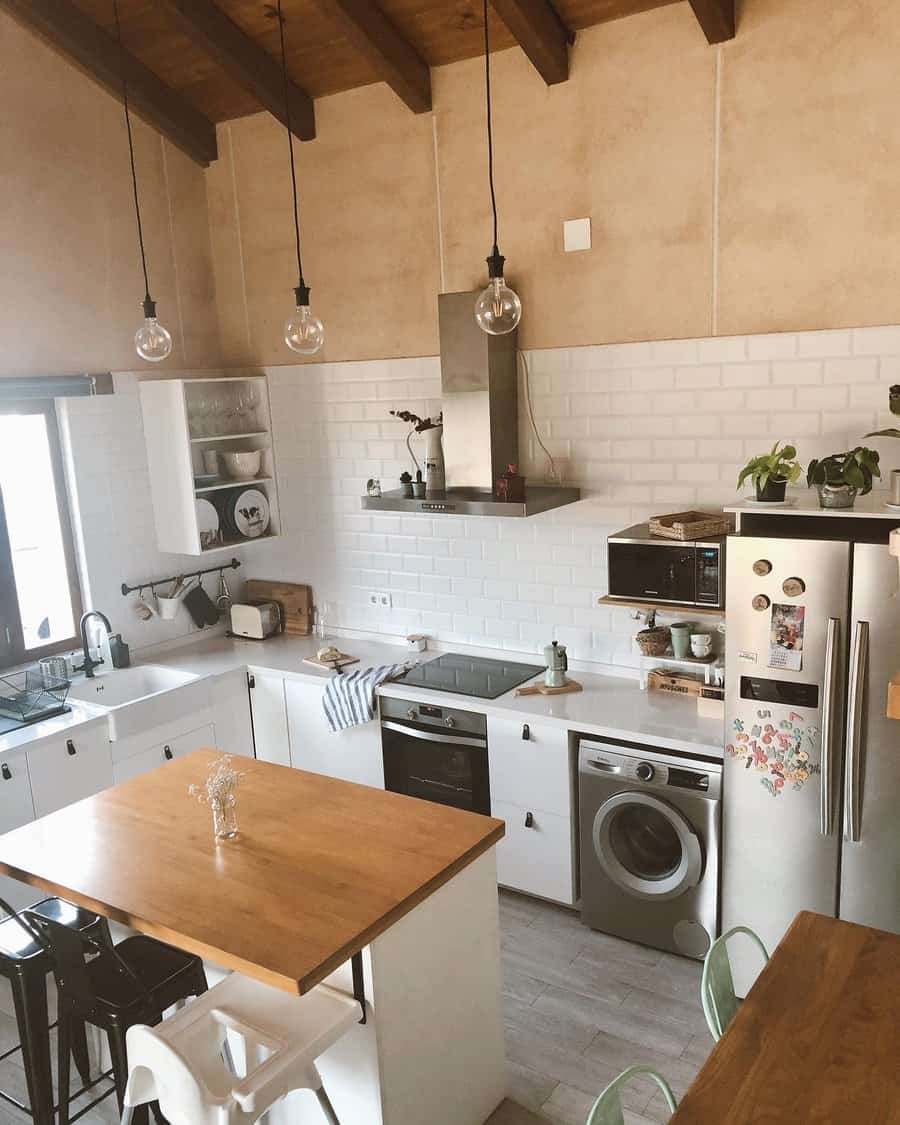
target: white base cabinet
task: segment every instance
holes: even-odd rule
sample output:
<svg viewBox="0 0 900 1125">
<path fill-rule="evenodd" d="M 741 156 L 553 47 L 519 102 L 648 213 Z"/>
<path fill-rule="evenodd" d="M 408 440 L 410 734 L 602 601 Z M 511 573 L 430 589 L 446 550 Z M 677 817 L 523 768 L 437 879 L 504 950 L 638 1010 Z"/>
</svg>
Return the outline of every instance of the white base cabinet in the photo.
<svg viewBox="0 0 900 1125">
<path fill-rule="evenodd" d="M 4 753 L 0 767 L 0 834 L 5 833 L 31 822 L 35 818 L 27 765 L 27 757 L 25 751 Z M 0 897 L 17 911 L 35 902 L 39 894 L 32 888 L 5 875 L 0 877 Z"/>
<path fill-rule="evenodd" d="M 250 673 L 250 693 L 256 758 L 260 760 L 286 766 L 291 766 L 291 758 L 285 692 L 285 682 L 282 676 L 260 672 L 254 669 Z"/>
<path fill-rule="evenodd" d="M 103 718 L 84 723 L 72 729 L 65 735 L 43 740 L 30 746 L 27 755 L 28 767 L 35 817 L 40 818 L 109 787 L 114 783 L 107 720 Z"/>
<path fill-rule="evenodd" d="M 573 817 L 572 770 L 567 730 L 548 724 L 488 715 L 487 726 L 492 814 L 506 822 L 506 834 L 497 847 L 498 880 L 501 885 L 569 905 L 576 901 Z"/>
<path fill-rule="evenodd" d="M 339 732 L 333 732 L 328 725 L 322 706 L 324 686 L 316 683 L 288 679 L 285 684 L 291 763 L 294 767 L 361 784 L 384 789 L 384 779 L 380 726 L 377 720 Z"/>
</svg>

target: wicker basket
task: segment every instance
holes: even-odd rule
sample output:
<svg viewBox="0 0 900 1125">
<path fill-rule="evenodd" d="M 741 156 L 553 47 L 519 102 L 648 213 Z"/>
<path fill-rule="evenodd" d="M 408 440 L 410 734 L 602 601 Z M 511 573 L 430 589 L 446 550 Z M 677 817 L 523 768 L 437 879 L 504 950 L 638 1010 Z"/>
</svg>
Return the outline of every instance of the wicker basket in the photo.
<svg viewBox="0 0 900 1125">
<path fill-rule="evenodd" d="M 728 534 L 733 530 L 732 523 L 728 516 L 693 511 L 652 517 L 649 522 L 649 530 L 651 535 L 682 541 L 688 541 Z"/>
<path fill-rule="evenodd" d="M 657 657 L 662 656 L 666 653 L 670 643 L 670 630 L 666 627 L 655 627 L 639 631 L 635 636 L 635 640 L 643 656 Z"/>
</svg>

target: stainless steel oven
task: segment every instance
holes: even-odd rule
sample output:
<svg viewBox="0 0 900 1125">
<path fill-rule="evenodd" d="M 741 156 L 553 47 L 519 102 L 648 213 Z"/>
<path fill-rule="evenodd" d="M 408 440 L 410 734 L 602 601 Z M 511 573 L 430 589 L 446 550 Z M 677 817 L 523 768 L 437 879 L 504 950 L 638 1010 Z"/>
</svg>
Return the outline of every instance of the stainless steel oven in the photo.
<svg viewBox="0 0 900 1125">
<path fill-rule="evenodd" d="M 491 815 L 486 720 L 484 715 L 442 706 L 383 697 L 380 701 L 385 786 L 387 790 L 462 809 Z"/>
</svg>

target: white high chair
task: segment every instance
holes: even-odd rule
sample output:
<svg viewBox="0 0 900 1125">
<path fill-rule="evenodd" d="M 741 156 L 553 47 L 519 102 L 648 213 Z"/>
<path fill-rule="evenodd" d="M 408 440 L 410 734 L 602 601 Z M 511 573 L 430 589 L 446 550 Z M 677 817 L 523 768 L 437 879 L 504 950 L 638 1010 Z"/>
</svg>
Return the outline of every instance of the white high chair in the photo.
<svg viewBox="0 0 900 1125">
<path fill-rule="evenodd" d="M 136 1025 L 127 1032 L 128 1079 L 121 1125 L 130 1125 L 135 1107 L 157 1100 L 169 1125 L 253 1125 L 275 1103 L 294 1089 L 313 1089 L 329 1125 L 340 1125 L 314 1061 L 360 1020 L 360 1004 L 351 996 L 323 984 L 300 998 L 233 973 L 206 993 L 156 1026 Z M 228 1030 L 244 1040 L 247 1062 L 245 1078 L 235 1075 L 226 1065 Z"/>
</svg>

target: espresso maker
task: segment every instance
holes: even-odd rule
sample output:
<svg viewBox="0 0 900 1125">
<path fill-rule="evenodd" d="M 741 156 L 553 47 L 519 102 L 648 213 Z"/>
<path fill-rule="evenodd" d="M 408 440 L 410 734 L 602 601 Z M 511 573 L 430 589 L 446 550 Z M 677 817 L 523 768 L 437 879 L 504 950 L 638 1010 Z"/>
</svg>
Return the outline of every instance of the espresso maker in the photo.
<svg viewBox="0 0 900 1125">
<path fill-rule="evenodd" d="M 546 668 L 545 675 L 545 686 L 549 688 L 559 688 L 565 686 L 568 667 L 566 650 L 565 646 L 555 640 L 549 645 L 545 646 L 543 651 Z"/>
</svg>

